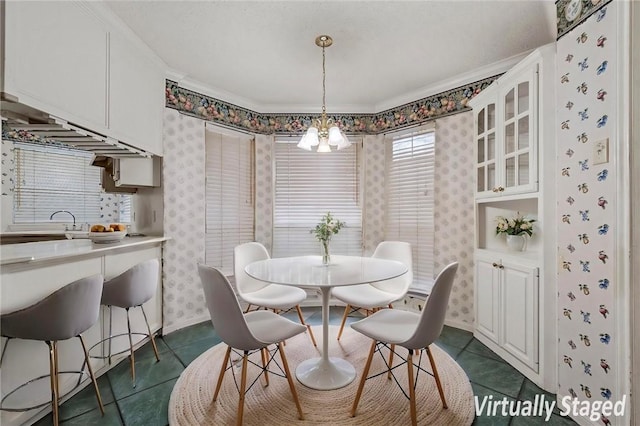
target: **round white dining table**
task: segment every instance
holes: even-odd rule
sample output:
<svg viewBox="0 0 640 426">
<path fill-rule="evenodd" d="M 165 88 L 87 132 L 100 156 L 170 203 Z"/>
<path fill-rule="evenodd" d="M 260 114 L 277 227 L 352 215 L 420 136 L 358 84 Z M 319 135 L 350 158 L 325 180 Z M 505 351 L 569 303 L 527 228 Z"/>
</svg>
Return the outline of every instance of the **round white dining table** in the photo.
<svg viewBox="0 0 640 426">
<path fill-rule="evenodd" d="M 246 273 L 256 279 L 271 283 L 299 287 L 315 287 L 321 289 L 322 299 L 322 321 L 323 333 L 322 356 L 306 360 L 300 363 L 296 369 L 296 376 L 300 383 L 310 388 L 320 390 L 329 390 L 341 388 L 352 382 L 356 375 L 355 368 L 347 361 L 341 358 L 328 356 L 328 347 L 329 303 L 332 287 L 362 284 L 395 278 L 408 272 L 406 265 L 398 261 L 368 257 L 332 255 L 330 265 L 322 265 L 321 256 L 307 256 L 265 259 L 247 265 L 245 269 Z"/>
</svg>

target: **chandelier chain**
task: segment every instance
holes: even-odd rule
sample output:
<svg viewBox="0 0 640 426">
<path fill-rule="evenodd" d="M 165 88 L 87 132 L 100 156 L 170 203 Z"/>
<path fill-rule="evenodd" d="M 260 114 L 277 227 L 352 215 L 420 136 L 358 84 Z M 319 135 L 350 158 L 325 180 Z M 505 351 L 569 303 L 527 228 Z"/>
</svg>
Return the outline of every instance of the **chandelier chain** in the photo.
<svg viewBox="0 0 640 426">
<path fill-rule="evenodd" d="M 323 71 L 323 83 L 322 87 L 323 89 L 322 110 L 324 116 L 326 113 L 326 82 L 325 61 L 325 47 L 323 43 L 322 48 L 322 55 L 323 63 L 322 61 Z"/>
</svg>

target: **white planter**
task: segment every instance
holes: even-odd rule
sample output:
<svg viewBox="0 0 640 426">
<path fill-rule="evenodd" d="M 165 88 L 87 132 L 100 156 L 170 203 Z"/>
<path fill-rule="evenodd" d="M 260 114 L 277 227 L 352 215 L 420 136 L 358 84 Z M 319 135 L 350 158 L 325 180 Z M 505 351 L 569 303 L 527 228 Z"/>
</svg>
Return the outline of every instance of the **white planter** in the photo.
<svg viewBox="0 0 640 426">
<path fill-rule="evenodd" d="M 526 234 L 520 234 L 518 235 L 507 235 L 506 238 L 507 245 L 511 250 L 520 252 L 525 250 L 526 246 Z"/>
</svg>

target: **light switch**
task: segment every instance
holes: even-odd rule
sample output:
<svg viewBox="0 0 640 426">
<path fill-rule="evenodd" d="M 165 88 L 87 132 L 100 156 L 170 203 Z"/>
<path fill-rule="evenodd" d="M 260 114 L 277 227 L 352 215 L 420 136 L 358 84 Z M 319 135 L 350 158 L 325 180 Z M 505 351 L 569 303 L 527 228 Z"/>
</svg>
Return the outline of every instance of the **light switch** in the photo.
<svg viewBox="0 0 640 426">
<path fill-rule="evenodd" d="M 600 140 L 596 141 L 593 146 L 593 164 L 595 165 L 609 162 L 609 142 L 608 138 Z"/>
</svg>

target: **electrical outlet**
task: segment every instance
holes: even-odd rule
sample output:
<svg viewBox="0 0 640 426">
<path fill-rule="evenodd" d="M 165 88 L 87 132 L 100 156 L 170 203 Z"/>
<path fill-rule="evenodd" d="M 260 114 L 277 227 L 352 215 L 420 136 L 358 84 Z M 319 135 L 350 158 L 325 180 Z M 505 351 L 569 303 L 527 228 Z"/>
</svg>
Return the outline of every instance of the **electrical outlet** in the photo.
<svg viewBox="0 0 640 426">
<path fill-rule="evenodd" d="M 596 141 L 593 146 L 593 164 L 595 165 L 609 162 L 609 142 L 608 138 L 600 140 Z"/>
</svg>

